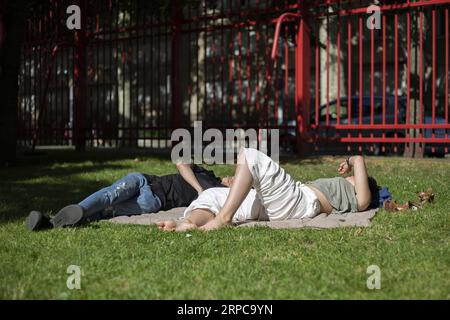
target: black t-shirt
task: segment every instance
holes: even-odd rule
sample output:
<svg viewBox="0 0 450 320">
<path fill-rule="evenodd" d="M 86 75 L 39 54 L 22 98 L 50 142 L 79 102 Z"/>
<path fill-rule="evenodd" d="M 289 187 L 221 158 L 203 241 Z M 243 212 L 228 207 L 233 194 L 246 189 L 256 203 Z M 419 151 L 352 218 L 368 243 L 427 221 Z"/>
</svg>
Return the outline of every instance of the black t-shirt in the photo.
<svg viewBox="0 0 450 320">
<path fill-rule="evenodd" d="M 168 210 L 177 207 L 183 207 L 188 206 L 197 198 L 198 194 L 196 190 L 184 180 L 180 174 L 173 174 L 162 176 L 149 175 L 145 175 L 151 186 L 152 191 L 158 196 L 161 201 L 161 210 Z M 215 187 L 226 187 L 221 183 L 221 179 L 212 172 L 196 165 L 192 165 L 192 169 L 199 183 L 204 190 Z"/>
</svg>

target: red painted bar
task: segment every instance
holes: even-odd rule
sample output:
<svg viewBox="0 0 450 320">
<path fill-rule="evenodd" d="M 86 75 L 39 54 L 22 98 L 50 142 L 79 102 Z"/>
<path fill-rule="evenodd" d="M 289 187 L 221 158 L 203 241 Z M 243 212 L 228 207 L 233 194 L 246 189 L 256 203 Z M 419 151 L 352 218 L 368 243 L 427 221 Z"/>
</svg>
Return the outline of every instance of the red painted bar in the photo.
<svg viewBox="0 0 450 320">
<path fill-rule="evenodd" d="M 300 29 L 297 33 L 296 38 L 295 62 L 295 89 L 294 100 L 295 106 L 294 104 L 296 118 L 297 132 L 296 131 L 297 136 L 297 140 L 298 142 L 299 128 L 301 120 L 300 115 L 300 106 L 299 89 L 298 85 L 299 81 L 299 74 L 298 69 L 299 71 L 301 61 L 300 60 L 300 55 L 301 53 L 299 49 L 300 45 Z"/>
<path fill-rule="evenodd" d="M 375 124 L 374 123 L 374 59 L 375 61 L 374 52 L 375 43 L 374 36 L 374 28 L 372 28 L 371 31 L 371 76 L 370 74 L 371 80 L 370 89 L 371 101 L 370 122 L 371 125 Z M 373 151 L 373 146 L 370 146 L 370 150 Z M 371 133 L 371 137 L 373 137 L 373 133 Z"/>
<path fill-rule="evenodd" d="M 295 13 L 285 13 L 281 15 L 276 19 L 276 24 L 274 37 L 271 54 L 271 60 L 275 60 L 277 52 L 278 47 L 277 46 L 279 39 L 279 37 L 281 25 L 283 21 L 288 19 L 289 18 L 299 18 L 300 15 Z"/>
<path fill-rule="evenodd" d="M 297 125 L 298 129 L 297 140 L 297 146 L 301 152 L 303 152 L 302 147 L 303 147 L 302 140 L 306 133 L 306 131 L 310 124 L 310 92 L 310 67 L 310 30 L 306 22 L 302 18 L 299 25 L 299 30 L 297 39 L 296 58 L 298 61 L 296 84 L 296 96 L 298 99 L 300 109 L 300 113 L 297 113 Z"/>
<path fill-rule="evenodd" d="M 410 124 L 410 101 L 411 81 L 411 77 L 410 66 L 411 62 L 410 55 L 410 36 L 411 32 L 410 31 L 411 27 L 410 18 L 410 14 L 411 13 L 407 12 L 407 40 L 406 38 L 407 44 L 407 90 L 406 111 L 406 124 Z M 410 136 L 409 130 L 407 130 L 406 133 L 406 137 L 409 138 Z M 409 144 L 406 144 L 405 149 L 409 151 Z"/>
<path fill-rule="evenodd" d="M 347 34 L 348 52 L 348 95 L 347 93 L 348 99 L 348 123 L 351 124 L 351 120 L 352 108 L 351 110 L 352 104 L 351 106 L 352 98 L 351 100 L 352 92 L 351 94 L 352 85 L 351 87 L 352 81 L 352 70 L 351 66 L 352 62 L 352 53 L 351 32 L 351 22 L 350 18 L 348 18 L 347 23 L 347 30 L 348 36 Z M 349 132 L 348 137 L 350 137 L 350 133 Z"/>
<path fill-rule="evenodd" d="M 394 105 L 394 123 L 397 124 L 398 122 L 398 58 L 399 60 L 398 51 L 398 14 L 394 14 L 394 56 L 395 54 L 394 61 L 394 98 L 395 96 Z M 395 145 L 394 148 L 394 152 L 398 151 L 397 150 L 397 145 Z M 397 136 L 397 132 L 395 132 L 395 139 Z"/>
<path fill-rule="evenodd" d="M 386 17 L 384 14 L 382 17 L 382 45 L 383 49 L 382 66 L 382 124 L 384 125 L 386 122 L 386 52 L 387 48 L 386 43 L 386 32 L 387 26 L 386 21 Z M 382 147 L 382 153 L 383 151 L 384 153 L 385 149 L 384 143 Z M 385 137 L 385 133 L 383 130 L 382 136 L 383 138 Z"/>
<path fill-rule="evenodd" d="M 272 64 L 271 58 L 269 50 L 269 39 L 270 35 L 267 27 L 266 26 L 265 33 L 264 41 L 265 45 L 265 79 L 266 85 L 264 89 L 264 117 L 263 126 L 267 127 L 269 124 L 268 120 L 269 110 L 269 93 L 272 88 L 271 70 L 270 67 Z M 268 7 L 269 1 L 267 0 L 265 8 L 267 14 L 269 6 Z M 273 45 L 275 47 L 275 41 Z"/>
<path fill-rule="evenodd" d="M 410 125 L 402 124 L 384 124 L 386 125 L 380 124 L 376 124 L 372 125 L 364 124 L 360 125 L 358 124 L 346 125 L 348 124 L 342 125 L 330 125 L 329 128 L 334 127 L 337 129 L 359 130 L 364 129 L 372 129 L 376 130 L 393 129 L 421 129 L 419 128 L 428 129 L 434 128 L 439 129 L 450 129 L 450 124 L 408 124 Z M 325 128 L 328 126 L 323 125 L 324 126 L 314 126 L 316 127 L 321 128 Z"/>
<path fill-rule="evenodd" d="M 436 95 L 436 71 L 437 73 L 436 66 L 436 13 L 434 9 L 432 11 L 432 124 L 435 124 L 435 115 L 436 103 L 435 99 Z M 435 138 L 435 133 L 433 129 L 432 132 L 432 138 Z M 436 152 L 435 151 L 433 147 L 432 149 L 432 153 Z"/>
<path fill-rule="evenodd" d="M 404 138 L 400 137 L 394 138 L 395 137 L 380 138 L 358 137 L 346 138 L 345 137 L 338 139 L 342 142 L 348 142 L 371 143 L 405 143 L 409 142 L 428 143 L 450 143 L 450 139 L 446 138 L 425 138 L 421 137 L 417 138 Z"/>
<path fill-rule="evenodd" d="M 362 122 L 362 116 L 363 112 L 362 108 L 363 96 L 363 29 L 362 16 L 359 16 L 359 123 L 361 126 Z M 360 144 L 358 147 L 360 152 L 362 151 L 362 147 Z M 361 130 L 359 133 L 359 137 L 363 136 L 362 135 Z"/>
<path fill-rule="evenodd" d="M 379 5 L 381 11 L 389 11 L 394 10 L 407 9 L 419 7 L 424 7 L 436 5 L 441 5 L 450 3 L 450 0 L 429 0 L 425 1 L 420 1 L 404 3 L 398 3 L 390 5 Z M 362 7 L 360 8 L 351 9 L 343 10 L 337 10 L 333 12 L 322 13 L 314 15 L 317 17 L 320 17 L 338 15 L 343 16 L 345 15 L 364 14 L 367 12 L 367 7 Z"/>
<path fill-rule="evenodd" d="M 234 66 L 233 59 L 233 51 L 232 30 L 231 28 L 229 32 L 230 34 L 228 46 L 229 50 L 228 73 L 228 96 L 229 112 L 229 116 L 228 123 L 233 123 L 232 111 L 233 109 L 233 64 Z"/>
<path fill-rule="evenodd" d="M 288 101 L 289 87 L 289 54 L 288 41 L 284 41 L 284 58 L 285 64 L 284 85 L 284 110 L 283 115 L 284 113 L 283 119 L 283 123 L 287 125 L 288 115 L 288 111 L 289 105 Z M 285 33 L 287 36 L 288 30 L 287 25 L 285 28 Z"/>
<path fill-rule="evenodd" d="M 423 12 L 419 12 L 419 52 L 420 50 L 419 57 L 419 89 L 419 110 L 420 124 L 423 124 L 423 70 L 424 59 L 423 52 Z M 420 137 L 422 137 L 422 133 L 420 133 Z"/>
<path fill-rule="evenodd" d="M 255 86 L 256 98 L 255 97 L 256 103 L 256 112 L 259 116 L 261 108 L 260 103 L 260 93 L 259 78 L 261 70 L 260 68 L 260 64 L 258 62 L 256 65 L 256 82 Z M 257 61 L 258 57 L 258 51 L 260 39 L 260 34 L 259 29 L 256 30 L 255 41 L 256 42 L 255 49 L 255 61 Z"/>
<path fill-rule="evenodd" d="M 326 125 L 329 125 L 329 83 L 330 77 L 329 73 L 330 63 L 330 51 L 329 46 L 330 48 L 329 29 L 329 19 L 327 15 L 326 24 L 327 35 L 326 38 Z"/>
<path fill-rule="evenodd" d="M 275 88 L 274 97 L 275 97 L 274 102 L 274 106 L 273 110 L 276 124 L 278 121 L 278 90 L 276 89 L 276 85 L 278 80 L 277 71 L 279 67 L 278 58 L 278 51 L 277 49 L 275 52 L 275 59 L 270 58 L 269 62 L 269 72 L 267 76 L 268 78 L 268 83 L 272 84 Z M 278 41 L 277 43 L 273 42 L 272 49 L 276 44 L 276 46 L 278 50 Z M 269 92 L 267 90 L 267 96 L 270 100 Z M 267 112 L 269 112 L 269 107 L 267 107 Z M 271 69 L 270 67 L 271 65 L 272 67 Z"/>
<path fill-rule="evenodd" d="M 239 114 L 241 114 L 242 110 L 242 54 L 241 50 L 242 46 L 242 34 L 241 30 L 239 30 L 237 35 L 238 41 L 238 98 L 238 102 Z"/>
<path fill-rule="evenodd" d="M 251 99 L 251 89 L 250 91 L 251 85 L 251 64 L 250 53 L 251 49 L 250 40 L 250 27 L 248 27 L 247 32 L 247 39 L 246 58 L 247 76 L 247 80 L 246 101 L 247 121 L 248 124 L 250 119 Z"/>
<path fill-rule="evenodd" d="M 319 42 L 318 40 L 319 36 L 318 32 L 316 32 L 315 39 L 316 39 L 315 44 L 315 124 L 318 125 L 319 123 L 319 71 L 320 67 L 319 62 Z"/>
<path fill-rule="evenodd" d="M 341 73 L 340 66 L 341 59 L 340 58 L 341 45 L 340 40 L 341 27 L 340 20 L 340 16 L 338 16 L 338 24 L 337 29 L 338 27 L 336 42 L 337 40 L 337 91 L 336 95 L 337 103 L 337 123 L 339 126 L 340 122 L 340 114 L 341 114 L 340 110 L 341 106 L 340 89 L 340 77 Z"/>
<path fill-rule="evenodd" d="M 445 79 L 446 79 L 445 84 L 445 121 L 448 125 L 449 121 L 448 116 L 449 108 L 449 103 L 448 99 L 449 91 L 448 92 L 449 86 L 449 53 L 449 30 L 448 13 L 448 9 L 445 9 L 445 76 L 446 74 Z M 445 149 L 445 152 L 448 152 L 448 147 L 446 145 Z M 446 138 L 448 138 L 448 131 L 446 131 Z"/>
</svg>

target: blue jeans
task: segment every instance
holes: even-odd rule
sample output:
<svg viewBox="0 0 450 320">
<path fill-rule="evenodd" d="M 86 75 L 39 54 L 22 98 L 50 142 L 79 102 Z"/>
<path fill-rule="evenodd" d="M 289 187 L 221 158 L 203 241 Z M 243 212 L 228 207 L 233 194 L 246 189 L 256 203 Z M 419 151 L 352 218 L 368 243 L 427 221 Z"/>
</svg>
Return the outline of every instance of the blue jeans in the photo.
<svg viewBox="0 0 450 320">
<path fill-rule="evenodd" d="M 144 213 L 153 213 L 158 211 L 161 207 L 161 201 L 152 191 L 150 186 L 145 176 L 139 173 L 130 173 L 113 184 L 94 193 L 78 204 L 85 210 L 85 217 L 89 220 L 97 220 L 115 216 L 128 215 L 136 215 Z"/>
</svg>

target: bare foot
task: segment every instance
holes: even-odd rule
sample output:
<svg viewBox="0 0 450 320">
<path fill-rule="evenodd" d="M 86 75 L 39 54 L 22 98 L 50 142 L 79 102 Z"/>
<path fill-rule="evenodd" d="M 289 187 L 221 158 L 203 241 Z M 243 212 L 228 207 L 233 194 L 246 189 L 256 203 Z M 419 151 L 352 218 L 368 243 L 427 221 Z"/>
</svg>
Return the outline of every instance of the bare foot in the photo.
<svg viewBox="0 0 450 320">
<path fill-rule="evenodd" d="M 199 228 L 200 230 L 205 231 L 210 231 L 219 229 L 223 228 L 227 226 L 231 226 L 231 222 L 228 222 L 224 220 L 219 216 L 216 216 L 215 218 Z"/>
<path fill-rule="evenodd" d="M 157 225 L 158 229 L 162 231 L 170 232 L 171 231 L 182 232 L 194 229 L 197 229 L 197 225 L 185 220 L 177 220 L 179 221 L 173 220 L 168 220 L 166 221 L 158 222 Z"/>
</svg>

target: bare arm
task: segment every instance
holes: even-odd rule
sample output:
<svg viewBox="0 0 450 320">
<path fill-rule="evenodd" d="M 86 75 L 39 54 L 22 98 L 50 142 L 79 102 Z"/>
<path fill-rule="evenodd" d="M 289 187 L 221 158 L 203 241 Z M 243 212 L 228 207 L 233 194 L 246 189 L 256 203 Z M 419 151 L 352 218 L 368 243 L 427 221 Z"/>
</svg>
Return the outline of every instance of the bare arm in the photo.
<svg viewBox="0 0 450 320">
<path fill-rule="evenodd" d="M 349 158 L 349 164 L 353 167 L 354 175 L 355 186 L 356 196 L 358 204 L 358 210 L 361 211 L 366 210 L 370 204 L 371 200 L 371 195 L 368 181 L 368 177 L 367 170 L 365 164 L 364 158 L 361 156 L 353 156 Z"/>
<path fill-rule="evenodd" d="M 189 164 L 179 163 L 178 165 L 177 163 L 177 168 L 180 174 L 186 182 L 190 184 L 198 193 L 201 193 L 203 190 L 195 175 L 192 170 L 191 166 Z"/>
</svg>

